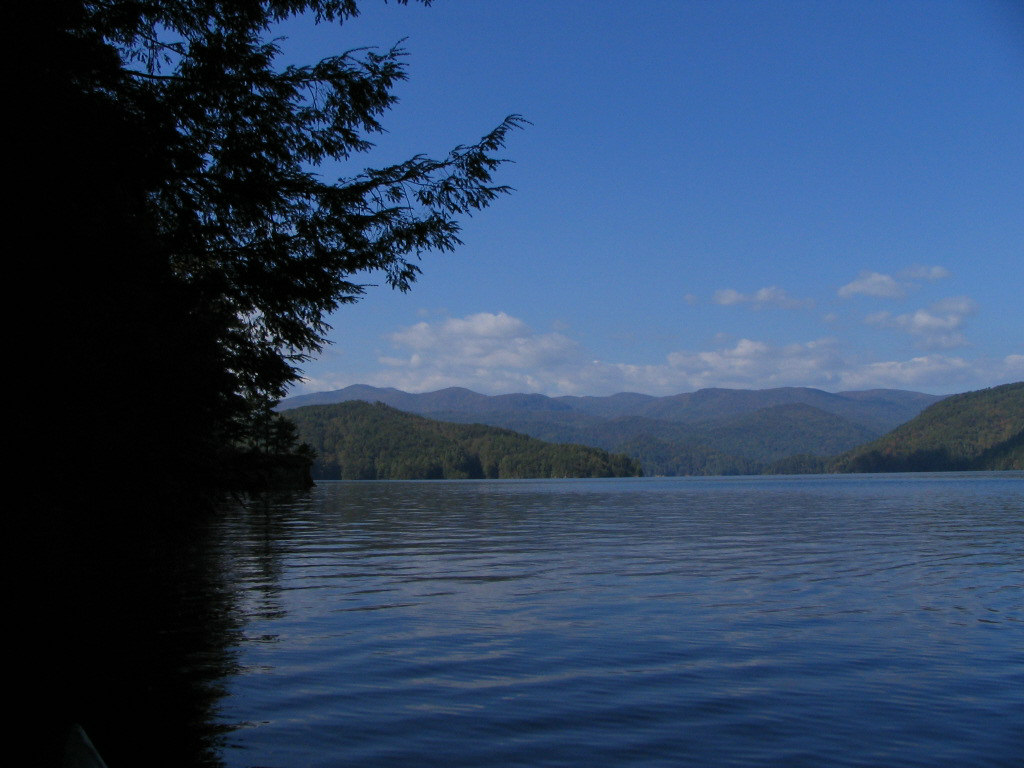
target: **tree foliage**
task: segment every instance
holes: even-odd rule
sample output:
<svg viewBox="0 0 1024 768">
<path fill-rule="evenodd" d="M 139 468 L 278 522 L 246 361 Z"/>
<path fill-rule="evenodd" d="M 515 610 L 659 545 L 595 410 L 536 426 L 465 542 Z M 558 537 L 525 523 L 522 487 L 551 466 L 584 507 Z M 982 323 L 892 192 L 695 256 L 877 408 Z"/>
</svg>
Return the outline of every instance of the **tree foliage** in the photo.
<svg viewBox="0 0 1024 768">
<path fill-rule="evenodd" d="M 351 277 L 363 271 L 382 271 L 390 285 L 406 291 L 420 270 L 414 259 L 427 250 L 449 250 L 459 243 L 456 216 L 485 207 L 507 188 L 491 185 L 491 175 L 502 161 L 493 156 L 520 119 L 512 115 L 475 145 L 458 147 L 439 161 L 422 156 L 329 182 L 318 171 L 326 162 L 347 160 L 373 146 L 367 136 L 383 131 L 380 116 L 396 102 L 391 88 L 406 75 L 402 49 L 353 49 L 306 66 L 277 66 L 281 47 L 268 37 L 275 23 L 297 12 L 315 13 L 317 21 L 342 23 L 358 14 L 354 1 L 285 2 L 87 3 L 86 24 L 118 53 L 120 67 L 100 87 L 115 101 L 146 116 L 163 139 L 165 171 L 149 189 L 148 200 L 176 276 L 197 287 L 232 320 L 222 340 L 241 388 L 254 394 L 280 396 L 301 362 L 324 345 L 325 316 L 364 291 Z"/>
<path fill-rule="evenodd" d="M 50 375 L 74 376 L 87 400 L 103 404 L 109 388 L 146 389 L 113 420 L 68 413 L 64 423 L 78 423 L 77 435 L 109 445 L 132 443 L 145 420 L 165 434 L 164 447 L 150 465 L 171 466 L 217 483 L 208 458 L 227 445 L 253 442 L 252 429 L 262 429 L 273 403 L 299 375 L 302 363 L 325 345 L 329 314 L 364 293 L 359 278 L 377 272 L 389 286 L 405 291 L 415 281 L 422 253 L 451 250 L 459 244 L 460 217 L 484 208 L 509 189 L 492 181 L 506 137 L 525 121 L 510 115 L 476 143 L 457 146 L 440 159 L 419 155 L 386 167 L 362 168 L 354 164 L 383 129 L 383 116 L 395 103 L 394 86 L 408 75 L 403 48 L 352 48 L 304 65 L 284 64 L 274 25 L 298 13 L 346 32 L 359 10 L 355 0 L 60 0 L 41 9 L 16 11 L 33 32 L 35 68 L 25 91 L 46 97 L 23 143 L 38 149 L 40 165 L 26 182 L 57 211 L 53 229 L 40 237 L 43 261 L 34 282 L 44 284 L 57 314 L 40 336 L 67 339 L 54 356 L 42 354 L 33 362 Z M 340 167 L 354 169 L 342 178 L 329 178 Z"/>
</svg>

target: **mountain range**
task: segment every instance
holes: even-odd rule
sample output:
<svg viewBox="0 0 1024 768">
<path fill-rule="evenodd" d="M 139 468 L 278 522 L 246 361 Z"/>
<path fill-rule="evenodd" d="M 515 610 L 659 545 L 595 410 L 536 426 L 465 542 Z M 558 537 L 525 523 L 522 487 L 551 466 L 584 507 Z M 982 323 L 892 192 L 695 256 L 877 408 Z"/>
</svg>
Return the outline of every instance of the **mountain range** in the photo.
<svg viewBox="0 0 1024 768">
<path fill-rule="evenodd" d="M 394 389 L 355 385 L 340 390 L 296 396 L 282 401 L 278 410 L 362 400 L 446 422 L 477 423 L 511 430 L 553 443 L 576 443 L 638 458 L 647 475 L 743 474 L 770 471 L 807 471 L 824 465 L 825 460 L 879 438 L 944 398 L 918 392 L 882 389 L 834 393 L 811 388 L 781 388 L 758 390 L 709 389 L 662 397 L 626 392 L 605 397 L 573 396 L 550 397 L 538 394 L 484 395 L 461 387 L 417 394 Z"/>
</svg>

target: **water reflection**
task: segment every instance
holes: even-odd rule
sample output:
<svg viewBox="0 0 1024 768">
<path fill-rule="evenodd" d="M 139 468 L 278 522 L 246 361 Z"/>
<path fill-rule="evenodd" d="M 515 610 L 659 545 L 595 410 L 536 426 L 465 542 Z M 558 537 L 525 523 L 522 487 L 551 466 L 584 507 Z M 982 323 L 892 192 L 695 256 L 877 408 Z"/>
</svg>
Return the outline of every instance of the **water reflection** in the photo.
<svg viewBox="0 0 1024 768">
<path fill-rule="evenodd" d="M 227 682 L 239 672 L 238 650 L 246 641 L 244 626 L 253 617 L 268 621 L 286 615 L 279 599 L 283 570 L 279 540 L 286 539 L 280 510 L 301 508 L 301 501 L 293 497 L 267 501 L 229 502 L 215 515 L 184 514 L 172 520 L 150 513 L 148 502 L 141 500 L 130 515 L 92 515 L 84 508 L 79 518 L 38 522 L 30 539 L 39 565 L 22 620 L 26 649 L 22 658 L 32 669 L 30 688 L 16 698 L 26 715 L 27 730 L 18 736 L 29 745 L 37 765 L 60 765 L 63 739 L 71 723 L 80 723 L 107 765 L 186 766 L 221 767 L 226 735 L 237 726 L 221 717 Z"/>
<path fill-rule="evenodd" d="M 1020 473 L 986 477 L 840 478 L 325 484 L 310 494 L 259 510 L 238 510 L 220 520 L 221 570 L 242 635 L 219 714 L 228 732 L 222 756 L 227 765 L 526 765 L 1009 764 L 1024 751 L 1019 693 L 1024 667 L 1019 651 L 1024 611 L 1024 508 Z"/>
</svg>

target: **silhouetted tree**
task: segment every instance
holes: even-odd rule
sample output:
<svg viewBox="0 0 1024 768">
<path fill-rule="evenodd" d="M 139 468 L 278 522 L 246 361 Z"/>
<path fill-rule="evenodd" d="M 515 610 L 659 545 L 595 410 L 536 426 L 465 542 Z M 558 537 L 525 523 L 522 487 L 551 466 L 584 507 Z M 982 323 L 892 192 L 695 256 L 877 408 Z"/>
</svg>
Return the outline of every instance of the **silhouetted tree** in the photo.
<svg viewBox="0 0 1024 768">
<path fill-rule="evenodd" d="M 47 101 L 32 123 L 41 162 L 30 182 L 38 187 L 39 203 L 55 209 L 54 226 L 37 241 L 41 271 L 36 277 L 56 311 L 43 334 L 54 342 L 35 364 L 74 389 L 96 416 L 65 413 L 61 421 L 92 445 L 93 458 L 132 444 L 125 471 L 163 469 L 169 477 L 185 473 L 216 487 L 210 457 L 226 445 L 257 442 L 250 433 L 298 374 L 301 364 L 325 345 L 328 314 L 364 293 L 355 274 L 379 272 L 394 289 L 407 290 L 419 274 L 418 258 L 426 251 L 450 250 L 459 244 L 459 216 L 486 207 L 508 188 L 491 183 L 507 134 L 524 121 L 511 115 L 481 140 L 436 159 L 421 155 L 387 167 L 361 169 L 332 183 L 320 171 L 368 150 L 383 115 L 396 101 L 391 89 L 406 76 L 402 48 L 355 48 L 307 65 L 283 65 L 273 27 L 290 16 L 306 13 L 311 22 L 344 25 L 359 13 L 355 0 L 62 0 L 38 11 L 29 59 L 35 69 L 32 91 Z M 93 465 L 91 476 L 108 476 Z M 160 457 L 141 461 L 150 450 Z"/>
</svg>

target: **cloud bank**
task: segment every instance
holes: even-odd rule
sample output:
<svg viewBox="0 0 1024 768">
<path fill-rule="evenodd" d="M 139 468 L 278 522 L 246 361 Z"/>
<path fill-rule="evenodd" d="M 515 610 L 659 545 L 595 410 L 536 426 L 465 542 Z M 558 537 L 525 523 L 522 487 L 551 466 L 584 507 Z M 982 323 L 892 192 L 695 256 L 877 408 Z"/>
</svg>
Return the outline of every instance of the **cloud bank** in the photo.
<svg viewBox="0 0 1024 768">
<path fill-rule="evenodd" d="M 811 386 L 833 391 L 879 388 L 900 388 L 947 394 L 1024 379 L 1024 355 L 1015 352 L 1000 358 L 968 355 L 967 324 L 980 308 L 969 296 L 950 296 L 904 312 L 886 309 L 859 316 L 843 309 L 852 298 L 905 303 L 910 293 L 951 276 L 942 266 L 916 266 L 891 274 L 863 270 L 857 278 L 839 287 L 817 328 L 850 334 L 855 326 L 874 328 L 876 336 L 859 339 L 859 345 L 832 335 L 816 335 L 807 316 L 790 324 L 788 334 L 805 338 L 784 344 L 753 334 L 717 334 L 705 349 L 670 349 L 659 362 L 605 361 L 571 336 L 564 322 L 547 331 L 538 331 L 522 319 L 505 312 L 481 312 L 460 317 L 442 316 L 402 328 L 384 337 L 392 351 L 377 357 L 378 370 L 351 378 L 333 373 L 305 381 L 302 391 L 321 391 L 359 382 L 417 392 L 459 386 L 490 394 L 514 392 L 604 395 L 627 391 L 663 395 L 714 387 L 758 389 L 785 386 Z M 815 301 L 795 298 L 778 286 L 768 286 L 748 294 L 727 287 L 714 292 L 713 301 L 721 306 L 755 309 L 809 309 Z M 689 305 L 700 301 L 691 293 L 683 297 Z M 772 330 L 762 322 L 757 329 L 769 334 Z"/>
<path fill-rule="evenodd" d="M 671 351 L 660 363 L 643 365 L 594 359 L 580 343 L 561 332 L 539 332 L 509 313 L 483 313 L 420 322 L 392 333 L 388 339 L 395 353 L 379 357 L 380 371 L 355 381 L 308 381 L 305 392 L 359 382 L 420 392 L 458 385 L 489 394 L 516 392 L 602 395 L 631 390 L 660 396 L 708 387 L 765 388 L 784 386 L 811 386 L 833 391 L 878 388 L 904 388 L 946 394 L 1024 378 L 1024 354 L 993 360 L 971 360 L 939 350 L 902 359 L 868 359 L 833 337 L 816 338 L 797 343 L 777 344 L 749 337 L 720 342 L 712 349 Z M 973 301 L 960 298 L 946 300 L 912 314 L 879 316 L 874 323 L 934 341 L 957 334 L 964 317 L 973 312 Z"/>
</svg>

